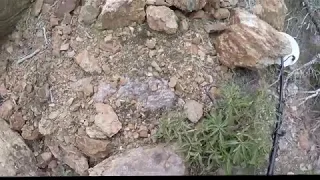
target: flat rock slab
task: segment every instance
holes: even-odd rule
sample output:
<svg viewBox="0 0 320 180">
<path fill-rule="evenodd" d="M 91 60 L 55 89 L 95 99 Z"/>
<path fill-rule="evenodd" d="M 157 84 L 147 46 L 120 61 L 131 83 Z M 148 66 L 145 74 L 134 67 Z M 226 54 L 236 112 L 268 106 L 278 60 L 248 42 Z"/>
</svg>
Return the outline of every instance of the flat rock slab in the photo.
<svg viewBox="0 0 320 180">
<path fill-rule="evenodd" d="M 161 145 L 154 147 L 141 147 L 134 149 L 132 149 L 124 153 L 109 157 L 94 167 L 89 170 L 89 175 L 92 176 L 139 176 L 144 175 L 144 176 L 173 175 L 184 175 L 186 170 L 183 159 L 172 150 L 174 149 Z"/>
<path fill-rule="evenodd" d="M 11 130 L 9 126 L 4 120 L 0 119 L 0 172 L 0 176 L 36 176 L 37 174 L 36 160 L 32 152 L 28 147 L 20 136 L 15 132 Z"/>
</svg>

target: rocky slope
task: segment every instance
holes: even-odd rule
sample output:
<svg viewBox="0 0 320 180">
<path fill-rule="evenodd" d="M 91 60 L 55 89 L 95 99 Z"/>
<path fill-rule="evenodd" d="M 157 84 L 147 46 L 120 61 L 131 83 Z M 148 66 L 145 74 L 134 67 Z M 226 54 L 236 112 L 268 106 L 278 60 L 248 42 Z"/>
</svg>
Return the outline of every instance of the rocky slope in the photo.
<svg viewBox="0 0 320 180">
<path fill-rule="evenodd" d="M 180 156 L 171 149 L 160 146 L 154 137 L 160 117 L 170 111 L 185 111 L 190 121 L 197 122 L 212 105 L 211 98 L 218 94 L 220 83 L 233 78 L 229 68 L 244 67 L 259 69 L 278 62 L 280 56 L 291 52 L 287 41 L 277 33 L 283 28 L 285 12 L 283 1 L 275 0 L 250 5 L 257 16 L 246 11 L 248 7 L 247 1 L 227 0 L 156 0 L 88 0 L 84 1 L 74 0 L 37 0 L 2 47 L 0 57 L 5 60 L 0 62 L 0 118 L 5 120 L 12 130 L 20 134 L 37 160 L 35 173 L 46 175 L 66 175 L 73 171 L 80 175 L 137 175 L 156 174 L 179 175 L 187 172 Z M 142 164 L 149 164 L 148 168 L 139 168 L 127 162 L 132 161 Z M 279 18 L 270 18 L 270 11 L 275 11 Z"/>
</svg>

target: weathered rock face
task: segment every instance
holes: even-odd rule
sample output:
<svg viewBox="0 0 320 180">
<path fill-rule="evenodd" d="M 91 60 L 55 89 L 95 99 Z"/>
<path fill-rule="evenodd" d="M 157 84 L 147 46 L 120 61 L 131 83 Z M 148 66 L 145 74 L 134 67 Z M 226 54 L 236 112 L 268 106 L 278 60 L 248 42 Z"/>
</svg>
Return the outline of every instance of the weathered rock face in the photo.
<svg viewBox="0 0 320 180">
<path fill-rule="evenodd" d="M 63 18 L 64 16 L 64 14 L 72 12 L 79 4 L 80 2 L 80 0 L 59 0 L 57 4 L 57 6 L 55 10 L 55 16 L 57 16 L 59 18 Z"/>
<path fill-rule="evenodd" d="M 0 0 L 0 37 L 4 36 L 11 32 L 13 29 L 16 23 L 20 18 L 21 17 L 21 13 L 27 8 L 29 7 L 31 0 L 20 0 L 16 1 L 10 0 Z"/>
<path fill-rule="evenodd" d="M 177 32 L 178 26 L 177 20 L 178 20 L 177 16 L 175 15 L 174 11 L 169 8 L 165 6 L 148 6 L 146 10 L 147 16 L 147 21 L 150 28 L 156 31 L 163 31 L 167 33 L 168 34 L 173 34 Z"/>
<path fill-rule="evenodd" d="M 87 175 L 87 171 L 89 167 L 88 162 L 87 160 L 77 148 L 73 146 L 68 146 L 64 145 L 61 143 L 54 140 L 47 136 L 45 140 L 46 145 L 48 146 L 50 150 L 54 157 L 66 164 L 71 168 L 75 170 L 75 172 L 79 174 L 80 175 Z"/>
<path fill-rule="evenodd" d="M 258 0 L 256 5 L 254 8 L 254 13 L 263 20 L 265 21 L 275 28 L 280 31 L 282 31 L 284 27 L 285 19 L 287 11 L 287 8 L 285 3 L 284 0 L 267 0 L 269 1 L 263 0 Z"/>
<path fill-rule="evenodd" d="M 37 174 L 36 160 L 32 152 L 24 142 L 22 138 L 16 133 L 11 130 L 9 126 L 4 120 L 0 119 L 0 147 L 1 145 L 0 152 L 0 176 L 36 176 Z"/>
<path fill-rule="evenodd" d="M 89 176 L 123 176 L 160 175 L 184 175 L 186 169 L 184 165 L 183 159 L 174 153 L 172 149 L 163 147 L 161 144 L 156 147 L 152 148 L 142 147 L 135 149 L 130 150 L 126 153 L 111 157 L 105 160 L 99 164 L 89 170 Z"/>
<path fill-rule="evenodd" d="M 99 14 L 99 9 L 91 5 L 85 5 L 81 7 L 81 11 L 80 12 L 78 21 L 81 22 L 83 22 L 85 24 L 90 25 L 95 22 L 96 19 Z"/>
<path fill-rule="evenodd" d="M 164 6 L 169 6 L 167 7 L 173 6 L 181 10 L 188 12 L 197 11 L 201 9 L 206 5 L 207 1 L 208 0 L 147 0 L 147 4 L 151 5 Z"/>
<path fill-rule="evenodd" d="M 145 0 L 107 0 L 104 5 L 98 19 L 98 24 L 100 24 L 102 29 L 113 29 L 128 26 L 132 23 L 134 22 L 141 23 L 145 20 L 145 12 L 144 8 L 146 3 L 145 4 Z"/>
<path fill-rule="evenodd" d="M 289 41 L 270 25 L 260 19 L 255 15 L 240 9 L 236 9 L 233 13 L 233 15 L 231 18 L 231 26 L 224 33 L 220 35 L 215 43 L 215 47 L 217 52 L 217 55 L 221 63 L 233 69 L 235 66 L 251 68 L 262 68 L 269 65 L 274 64 L 278 62 L 280 57 L 291 53 L 291 47 Z"/>
</svg>

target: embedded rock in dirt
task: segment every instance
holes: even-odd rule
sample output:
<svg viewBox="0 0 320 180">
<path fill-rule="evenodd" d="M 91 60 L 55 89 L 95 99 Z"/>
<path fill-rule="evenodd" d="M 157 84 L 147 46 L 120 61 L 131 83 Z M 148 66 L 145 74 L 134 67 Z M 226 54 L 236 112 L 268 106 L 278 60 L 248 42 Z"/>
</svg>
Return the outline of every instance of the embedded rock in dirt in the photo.
<svg viewBox="0 0 320 180">
<path fill-rule="evenodd" d="M 89 73 L 101 73 L 102 70 L 100 66 L 99 65 L 98 61 L 91 55 L 89 53 L 87 50 L 84 50 L 78 54 L 75 59 L 76 63 L 85 71 Z"/>
<path fill-rule="evenodd" d="M 258 0 L 256 3 L 256 4 L 253 9 L 253 11 L 257 16 L 263 20 L 268 23 L 276 29 L 280 31 L 283 31 L 285 20 L 287 12 L 288 11 L 285 3 L 284 0 Z"/>
<path fill-rule="evenodd" d="M 13 105 L 11 101 L 9 100 L 6 101 L 0 105 L 0 118 L 2 118 L 6 120 L 8 120 L 8 118 L 12 115 L 13 111 Z"/>
<path fill-rule="evenodd" d="M 37 156 L 36 160 L 37 158 L 37 166 L 41 168 L 45 168 L 50 162 L 52 159 L 52 153 L 50 152 L 45 152 L 43 153 L 38 156 Z"/>
<path fill-rule="evenodd" d="M 91 5 L 84 5 L 83 7 L 82 5 L 80 12 L 78 20 L 80 22 L 82 22 L 87 25 L 92 25 L 90 24 L 94 23 L 100 12 L 99 9 Z"/>
<path fill-rule="evenodd" d="M 272 26 L 258 18 L 257 16 L 250 13 L 244 10 L 239 9 L 235 9 L 234 15 L 230 19 L 231 24 L 226 31 L 220 35 L 216 38 L 215 47 L 219 61 L 230 68 L 233 68 L 237 66 L 241 67 L 254 68 L 262 68 L 272 64 L 276 64 L 280 61 L 280 57 L 290 54 L 292 50 L 289 41 L 275 29 Z"/>
<path fill-rule="evenodd" d="M 89 170 L 89 175 L 92 176 L 145 176 L 149 175 L 153 176 L 162 175 L 185 175 L 186 167 L 185 167 L 183 159 L 172 150 L 171 148 L 165 147 L 163 145 L 159 145 L 155 147 L 141 147 L 134 149 L 128 150 L 127 152 L 114 156 L 108 158 Z"/>
<path fill-rule="evenodd" d="M 20 131 L 23 127 L 25 123 L 25 121 L 21 113 L 17 112 L 10 118 L 10 126 L 13 130 Z"/>
<path fill-rule="evenodd" d="M 111 106 L 106 104 L 101 103 L 97 103 L 95 106 L 98 114 L 95 117 L 94 124 L 98 127 L 109 137 L 111 137 L 119 132 L 122 127 L 122 123 L 118 120 L 118 117 Z"/>
<path fill-rule="evenodd" d="M 35 140 L 39 138 L 40 134 L 37 128 L 32 125 L 26 124 L 25 124 L 21 130 L 22 130 L 21 137 L 22 135 L 23 139 L 29 140 L 33 141 L 31 140 Z"/>
<path fill-rule="evenodd" d="M 168 82 L 162 79 L 150 78 L 149 78 L 144 82 L 134 81 L 129 79 L 125 85 L 120 87 L 117 93 L 117 97 L 121 99 L 126 99 L 126 98 L 130 99 L 135 100 L 142 106 L 146 109 L 152 111 L 157 110 L 161 108 L 169 108 L 173 106 L 175 101 L 176 97 L 173 91 L 172 92 L 170 88 Z M 151 89 L 156 86 L 156 90 Z"/>
<path fill-rule="evenodd" d="M 147 22 L 150 28 L 156 31 L 163 31 L 167 33 L 168 34 L 173 34 L 177 32 L 178 26 L 178 22 L 177 24 L 178 19 L 173 10 L 165 6 L 148 6 L 146 10 L 147 18 Z"/>
<path fill-rule="evenodd" d="M 198 101 L 191 100 L 187 100 L 184 107 L 188 118 L 191 122 L 195 123 L 199 121 L 203 115 L 203 105 L 197 102 Z"/>
<path fill-rule="evenodd" d="M 76 139 L 76 144 L 79 150 L 85 154 L 86 155 L 93 158 L 97 158 L 102 159 L 100 158 L 105 158 L 111 153 L 112 147 L 110 142 L 106 140 L 98 140 L 89 138 L 84 136 L 80 137 L 78 136 Z"/>
<path fill-rule="evenodd" d="M 87 127 L 86 128 L 86 133 L 90 138 L 97 139 L 107 139 L 107 136 L 103 133 L 101 129 L 94 125 L 93 126 Z"/>
<path fill-rule="evenodd" d="M 42 119 L 40 120 L 38 125 L 39 131 L 41 134 L 45 136 L 45 135 L 49 135 L 53 133 L 55 130 L 54 120 L 44 118 L 40 118 Z"/>
<path fill-rule="evenodd" d="M 134 22 L 141 24 L 145 19 L 145 12 L 144 8 L 146 3 L 145 4 L 145 0 L 107 0 L 103 6 L 102 11 L 98 18 L 98 24 L 102 26 L 100 27 L 103 29 L 114 29 L 131 25 Z"/>
<path fill-rule="evenodd" d="M 64 14 L 72 12 L 79 4 L 80 2 L 80 0 L 59 0 L 56 7 L 54 15 L 59 18 L 63 18 L 64 16 Z"/>
<path fill-rule="evenodd" d="M 226 19 L 226 18 L 230 17 L 230 11 L 228 9 L 224 8 L 221 8 L 217 10 L 214 12 L 214 18 L 218 20 Z"/>
<path fill-rule="evenodd" d="M 86 78 L 84 78 L 77 81 L 78 82 L 71 83 L 70 87 L 76 91 L 82 91 L 86 97 L 90 97 L 93 93 L 94 92 L 94 88 L 92 84 L 91 85 L 92 78 L 90 77 Z"/>
<path fill-rule="evenodd" d="M 0 176 L 37 176 L 36 160 L 32 152 L 19 135 L 11 130 L 9 126 L 5 121 L 0 119 L 0 147 L 1 145 L 0 152 Z"/>
<path fill-rule="evenodd" d="M 207 1 L 208 0 L 147 0 L 147 4 L 149 5 L 166 6 L 170 7 L 173 6 L 183 11 L 189 12 L 201 10 L 206 5 Z"/>
<path fill-rule="evenodd" d="M 55 142 L 51 139 L 47 137 L 46 136 L 45 142 L 46 144 L 49 148 L 54 157 L 56 158 L 65 164 L 66 164 L 71 168 L 75 170 L 75 172 L 79 174 L 80 175 L 87 175 L 87 171 L 89 167 L 88 162 L 88 161 L 76 147 L 69 145 L 71 146 L 67 146 L 62 144 L 58 142 Z"/>
<path fill-rule="evenodd" d="M 102 82 L 104 83 L 101 83 L 98 87 L 98 92 L 94 95 L 93 100 L 96 102 L 104 102 L 104 99 L 109 96 L 110 96 L 116 92 L 116 89 L 114 88 L 109 84 Z"/>
</svg>

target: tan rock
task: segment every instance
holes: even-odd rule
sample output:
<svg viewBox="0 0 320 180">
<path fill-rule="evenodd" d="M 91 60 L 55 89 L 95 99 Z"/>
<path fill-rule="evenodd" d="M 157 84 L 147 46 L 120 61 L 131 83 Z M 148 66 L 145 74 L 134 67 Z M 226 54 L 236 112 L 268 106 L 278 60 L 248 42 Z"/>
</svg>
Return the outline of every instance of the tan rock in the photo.
<svg viewBox="0 0 320 180">
<path fill-rule="evenodd" d="M 135 22 L 140 24 L 141 23 L 145 20 L 145 13 L 144 9 L 146 4 L 145 0 L 107 0 L 109 1 L 105 1 L 105 3 L 102 9 L 102 11 L 98 18 L 98 22 L 101 26 L 102 29 L 113 29 L 121 27 L 123 27 L 131 25 L 131 23 Z"/>
<path fill-rule="evenodd" d="M 93 126 L 87 127 L 86 128 L 86 133 L 90 138 L 97 139 L 107 139 L 107 137 L 102 131 L 102 130 L 94 125 Z"/>
<path fill-rule="evenodd" d="M 77 81 L 73 83 L 72 82 L 70 86 L 74 91 L 78 91 L 76 92 L 82 91 L 86 97 L 89 97 L 93 95 L 94 89 L 93 85 L 91 84 L 92 78 L 90 77 L 86 78 L 84 78 Z"/>
<path fill-rule="evenodd" d="M 150 28 L 156 31 L 163 31 L 167 33 L 168 34 L 174 34 L 177 32 L 178 26 L 177 20 L 178 20 L 177 16 L 175 15 L 174 11 L 169 8 L 165 6 L 148 6 L 146 10 L 147 18 L 147 22 Z"/>
<path fill-rule="evenodd" d="M 71 168 L 75 170 L 75 172 L 79 174 L 80 175 L 87 175 L 87 171 L 89 167 L 88 162 L 88 161 L 76 147 L 72 146 L 67 146 L 60 144 L 62 143 L 55 142 L 52 140 L 48 138 L 46 138 L 45 141 L 47 146 L 48 146 L 54 157 L 66 164 Z"/>
<path fill-rule="evenodd" d="M 286 15 L 287 11 L 288 11 L 285 3 L 284 0 L 258 0 L 254 8 L 253 9 L 254 13 L 260 18 L 268 23 L 276 29 L 280 31 L 283 31 Z"/>
<path fill-rule="evenodd" d="M 152 175 L 150 176 L 177 175 L 185 175 L 186 168 L 183 160 L 180 156 L 176 154 L 172 148 L 166 147 L 159 145 L 155 147 L 142 147 L 134 149 L 128 150 L 127 152 L 114 156 L 108 158 L 89 170 L 89 175 L 92 176 L 145 176 Z"/>
<path fill-rule="evenodd" d="M 33 141 L 31 140 L 37 140 L 40 136 L 40 134 L 37 128 L 32 125 L 25 124 L 21 130 L 22 130 L 22 131 L 21 135 L 23 139 L 29 140 Z"/>
<path fill-rule="evenodd" d="M 229 16 L 230 18 L 230 11 L 228 9 L 224 8 L 221 8 L 217 9 L 214 13 L 214 18 L 218 20 L 227 19 Z"/>
<path fill-rule="evenodd" d="M 122 123 L 118 120 L 118 116 L 117 115 L 114 111 L 110 105 L 105 104 L 101 103 L 97 103 L 95 106 L 98 113 L 95 117 L 95 122 L 94 120 L 95 125 L 101 129 L 108 137 L 111 137 L 119 132 L 122 127 Z"/>
<path fill-rule="evenodd" d="M 0 118 L 2 118 L 8 120 L 8 118 L 12 115 L 13 111 L 13 105 L 11 101 L 9 100 L 6 101 L 1 104 L 3 105 L 0 105 Z"/>
<path fill-rule="evenodd" d="M 14 130 L 20 131 L 23 127 L 25 123 L 25 120 L 23 118 L 21 113 L 18 112 L 14 114 L 10 119 L 10 127 Z"/>
<path fill-rule="evenodd" d="M 10 129 L 9 125 L 3 120 L 0 119 L 0 172 L 0 176 L 37 176 L 37 172 L 36 161 L 32 152 L 21 137 L 16 133 Z"/>
<path fill-rule="evenodd" d="M 101 73 L 102 71 L 101 66 L 100 68 L 98 61 L 92 56 L 88 54 L 90 53 L 86 50 L 84 50 L 78 54 L 75 59 L 76 63 L 85 71 L 89 73 Z"/>
<path fill-rule="evenodd" d="M 52 159 L 52 153 L 50 152 L 45 152 L 41 154 L 37 157 L 37 166 L 41 168 L 45 168 L 50 162 Z"/>
<path fill-rule="evenodd" d="M 230 68 L 233 68 L 237 66 L 241 67 L 254 68 L 261 68 L 273 64 L 278 63 L 280 56 L 284 56 L 291 53 L 291 47 L 289 41 L 276 30 L 271 26 L 254 15 L 244 10 L 236 9 L 233 16 L 231 18 L 231 24 L 225 32 L 218 36 L 215 43 L 215 47 L 219 61 Z"/>
<path fill-rule="evenodd" d="M 94 23 L 100 12 L 99 9 L 91 5 L 84 5 L 83 7 L 82 5 L 80 12 L 78 20 L 80 22 L 82 22 L 87 25 L 92 25 L 90 24 Z"/>
<path fill-rule="evenodd" d="M 188 118 L 191 122 L 195 123 L 199 121 L 203 115 L 203 105 L 194 100 L 187 100 L 185 104 L 184 108 L 186 112 L 186 114 Z"/>
<path fill-rule="evenodd" d="M 93 158 L 105 158 L 111 153 L 112 147 L 109 141 L 105 140 L 99 140 L 93 139 L 83 136 L 79 137 L 79 135 L 76 139 L 76 144 L 80 151 L 84 153 L 86 155 Z"/>
<path fill-rule="evenodd" d="M 48 119 L 47 119 L 43 117 L 39 122 L 38 126 L 39 130 L 39 132 L 43 135 L 48 135 L 52 134 L 55 130 L 56 128 L 54 122 L 54 120 Z"/>
</svg>

